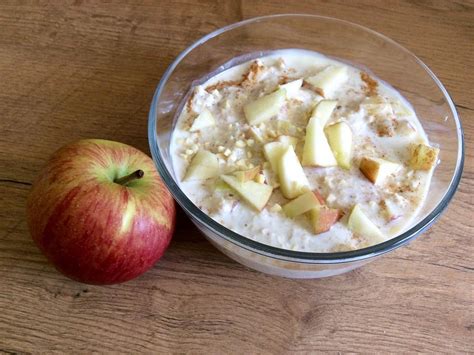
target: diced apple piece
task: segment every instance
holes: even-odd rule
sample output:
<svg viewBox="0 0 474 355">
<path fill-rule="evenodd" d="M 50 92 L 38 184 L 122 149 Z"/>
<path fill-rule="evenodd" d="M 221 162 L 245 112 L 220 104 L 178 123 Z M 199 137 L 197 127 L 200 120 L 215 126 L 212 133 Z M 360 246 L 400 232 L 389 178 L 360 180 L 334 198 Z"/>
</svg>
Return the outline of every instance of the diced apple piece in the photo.
<svg viewBox="0 0 474 355">
<path fill-rule="evenodd" d="M 366 238 L 371 245 L 377 244 L 383 242 L 385 239 L 383 234 L 378 228 L 363 212 L 360 206 L 356 204 L 353 209 L 349 217 L 348 224 L 348 228 L 355 234 L 362 237 Z"/>
<path fill-rule="evenodd" d="M 286 96 L 286 89 L 280 89 L 272 93 L 259 98 L 256 100 L 245 105 L 244 108 L 244 112 L 247 120 L 249 124 L 254 125 L 267 120 L 276 115 L 277 115 L 281 107 L 284 105 Z"/>
<path fill-rule="evenodd" d="M 337 165 L 337 162 L 331 149 L 324 133 L 324 127 L 331 116 L 334 109 L 337 105 L 337 101 L 333 100 L 321 100 L 313 111 L 312 115 L 307 126 L 305 143 L 303 151 L 303 157 L 302 161 L 304 166 L 322 166 L 324 167 Z"/>
<path fill-rule="evenodd" d="M 288 145 L 284 143 L 280 142 L 271 142 L 264 145 L 264 155 L 266 159 L 270 164 L 274 172 L 278 172 L 278 161 L 284 152 Z"/>
<path fill-rule="evenodd" d="M 410 161 L 410 165 L 413 169 L 422 170 L 428 170 L 432 168 L 436 163 L 439 150 L 438 148 L 433 147 L 423 144 L 419 144 L 414 147 L 412 152 L 412 156 Z"/>
<path fill-rule="evenodd" d="M 278 137 L 278 141 L 285 144 L 286 145 L 292 145 L 295 150 L 298 143 L 298 138 L 286 135 L 282 135 Z"/>
<path fill-rule="evenodd" d="M 237 192 L 242 198 L 246 202 L 258 211 L 260 211 L 264 208 L 271 196 L 273 188 L 270 185 L 262 184 L 252 181 L 240 182 L 235 176 L 227 175 L 221 175 L 221 179 Z"/>
<path fill-rule="evenodd" d="M 340 166 L 346 169 L 349 169 L 351 165 L 352 149 L 352 132 L 348 124 L 344 122 L 339 122 L 330 126 L 325 129 L 329 144 L 336 159 L 339 165 Z"/>
<path fill-rule="evenodd" d="M 328 208 L 327 206 L 321 205 L 310 210 L 309 213 L 311 226 L 313 227 L 313 233 L 318 234 L 328 231 L 338 220 L 340 216 L 339 210 L 335 209 Z"/>
<path fill-rule="evenodd" d="M 325 167 L 337 165 L 337 162 L 326 138 L 323 127 L 317 116 L 312 116 L 307 126 L 306 133 L 305 143 L 304 145 L 302 162 L 303 166 L 318 166 Z"/>
<path fill-rule="evenodd" d="M 333 95 L 336 90 L 348 79 L 347 66 L 329 66 L 317 74 L 304 80 L 313 86 L 322 90 L 325 97 L 329 97 Z"/>
<path fill-rule="evenodd" d="M 255 167 L 247 170 L 237 171 L 232 174 L 237 178 L 239 182 L 244 182 L 252 180 L 257 176 L 260 170 L 260 167 L 258 166 Z"/>
<path fill-rule="evenodd" d="M 282 85 L 279 85 L 279 89 L 285 89 L 287 98 L 296 97 L 303 83 L 303 79 L 297 79 L 299 80 L 295 80 Z"/>
<path fill-rule="evenodd" d="M 387 221 L 391 221 L 396 219 L 402 215 L 403 209 L 401 206 L 399 206 L 389 199 L 385 199 L 387 200 L 382 200 L 379 204 L 381 208 L 383 214 Z"/>
<path fill-rule="evenodd" d="M 284 212 L 288 217 L 293 218 L 306 212 L 320 205 L 319 199 L 313 192 L 308 190 L 300 196 L 289 202 L 282 207 Z"/>
<path fill-rule="evenodd" d="M 302 194 L 309 189 L 309 183 L 302 167 L 298 159 L 292 146 L 289 145 L 279 159 L 277 164 L 278 170 L 278 175 L 280 183 L 280 188 L 284 196 L 289 199 L 294 198 Z"/>
<path fill-rule="evenodd" d="M 205 128 L 210 127 L 215 125 L 215 120 L 212 114 L 208 109 L 204 109 L 195 119 L 190 129 L 191 132 L 193 132 L 204 129 Z"/>
<path fill-rule="evenodd" d="M 337 101 L 335 100 L 321 100 L 315 107 L 313 110 L 310 120 L 314 117 L 314 118 L 318 120 L 323 127 L 326 125 L 333 112 L 337 105 Z"/>
<path fill-rule="evenodd" d="M 391 162 L 384 159 L 378 158 L 363 157 L 360 162 L 359 169 L 371 182 L 375 184 L 379 184 L 383 182 L 389 175 L 397 172 L 401 167 L 401 165 L 396 163 Z"/>
<path fill-rule="evenodd" d="M 219 175 L 219 166 L 218 157 L 214 154 L 208 151 L 204 150 L 199 150 L 195 155 L 191 161 L 186 173 L 184 180 L 188 181 L 193 180 L 203 180 L 215 177 Z"/>
</svg>

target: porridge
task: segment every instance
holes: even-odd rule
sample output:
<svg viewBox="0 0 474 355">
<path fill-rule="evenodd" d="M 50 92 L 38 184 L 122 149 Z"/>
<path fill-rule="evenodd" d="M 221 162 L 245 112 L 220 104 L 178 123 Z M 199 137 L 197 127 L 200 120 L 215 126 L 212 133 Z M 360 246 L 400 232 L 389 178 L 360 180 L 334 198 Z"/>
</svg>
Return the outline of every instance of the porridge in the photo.
<svg viewBox="0 0 474 355">
<path fill-rule="evenodd" d="M 397 91 L 382 81 L 356 68 L 312 51 L 290 49 L 275 51 L 266 56 L 239 64 L 221 72 L 192 89 L 174 128 L 170 147 L 174 168 L 180 187 L 195 205 L 222 225 L 250 239 L 284 249 L 315 252 L 332 252 L 358 249 L 385 241 L 403 232 L 412 222 L 423 204 L 437 160 L 438 149 L 429 145 L 426 135 L 411 106 Z"/>
</svg>

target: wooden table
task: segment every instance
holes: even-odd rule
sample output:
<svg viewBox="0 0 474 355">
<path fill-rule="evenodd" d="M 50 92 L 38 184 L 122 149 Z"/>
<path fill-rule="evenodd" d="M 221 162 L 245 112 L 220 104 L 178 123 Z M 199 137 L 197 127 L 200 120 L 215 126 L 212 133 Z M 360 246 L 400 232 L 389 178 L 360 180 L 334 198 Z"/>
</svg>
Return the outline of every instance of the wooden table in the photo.
<svg viewBox="0 0 474 355">
<path fill-rule="evenodd" d="M 76 0 L 67 5 L 60 0 L 39 6 L 25 5 L 18 1 L 1 2 L 0 10 L 0 353 L 55 351 L 67 353 L 112 352 L 188 352 L 221 353 L 344 351 L 376 352 L 413 351 L 451 352 L 474 351 L 473 205 L 474 173 L 474 75 L 474 3 L 464 1 L 400 2 L 342 1 L 224 1 L 217 3 L 205 1 L 144 1 L 142 5 L 106 4 Z M 455 198 L 439 221 L 415 242 L 363 268 L 338 277 L 316 280 L 291 280 L 269 276 L 249 270 L 224 256 L 210 245 L 183 214 L 179 213 L 174 240 L 162 261 L 144 275 L 128 283 L 106 287 L 88 286 L 68 280 L 53 269 L 31 241 L 25 221 L 25 201 L 32 181 L 50 154 L 64 143 L 87 137 L 107 138 L 131 144 L 147 152 L 147 114 L 155 86 L 174 57 L 194 40 L 224 25 L 259 15 L 286 12 L 323 14 L 349 20 L 367 26 L 392 38 L 414 52 L 432 68 L 450 92 L 462 118 L 467 146 L 464 176 Z"/>
</svg>

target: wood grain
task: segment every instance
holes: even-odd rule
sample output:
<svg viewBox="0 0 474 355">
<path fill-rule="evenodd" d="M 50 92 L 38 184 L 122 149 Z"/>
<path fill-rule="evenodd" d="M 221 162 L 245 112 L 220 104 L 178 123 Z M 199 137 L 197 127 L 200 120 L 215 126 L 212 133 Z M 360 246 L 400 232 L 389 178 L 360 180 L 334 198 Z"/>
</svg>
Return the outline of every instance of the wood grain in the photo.
<svg viewBox="0 0 474 355">
<path fill-rule="evenodd" d="M 67 2 L 42 1 L 35 5 L 17 1 L 3 1 L 0 5 L 0 253 L 0 353 L 58 352 L 67 353 L 113 352 L 198 353 L 379 352 L 474 352 L 473 202 L 474 176 L 474 98 L 473 94 L 474 3 L 465 1 L 264 1 L 179 1 L 101 2 L 76 0 Z M 29 186 L 49 155 L 61 145 L 78 138 L 93 137 L 122 141 L 148 152 L 147 133 L 147 112 L 155 86 L 174 57 L 194 40 L 223 25 L 259 15 L 285 12 L 318 14 L 337 17 L 365 25 L 394 39 L 417 54 L 442 80 L 456 103 L 465 129 L 466 159 L 464 176 L 455 198 L 439 221 L 416 242 L 358 270 L 335 278 L 316 280 L 291 280 L 272 277 L 249 270 L 230 260 L 212 247 L 182 213 L 178 215 L 178 225 L 174 240 L 163 260 L 142 277 L 122 285 L 105 287 L 87 286 L 68 280 L 56 272 L 34 246 L 27 232 L 24 209 Z"/>
</svg>

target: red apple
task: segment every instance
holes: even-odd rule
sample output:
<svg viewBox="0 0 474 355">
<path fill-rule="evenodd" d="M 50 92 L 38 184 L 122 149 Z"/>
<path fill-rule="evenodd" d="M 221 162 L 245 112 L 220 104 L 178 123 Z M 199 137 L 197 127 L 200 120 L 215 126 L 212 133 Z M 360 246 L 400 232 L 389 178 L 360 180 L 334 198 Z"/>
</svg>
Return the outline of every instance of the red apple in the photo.
<svg viewBox="0 0 474 355">
<path fill-rule="evenodd" d="M 153 161 L 146 155 L 133 147 L 117 142 L 90 139 L 80 141 L 67 145 L 55 152 L 33 185 L 27 204 L 28 226 L 33 239 L 41 250 L 57 269 L 69 277 L 81 282 L 93 284 L 110 284 L 123 282 L 134 278 L 148 270 L 162 256 L 170 241 L 174 229 L 175 213 L 175 203 L 156 171 Z"/>
</svg>

